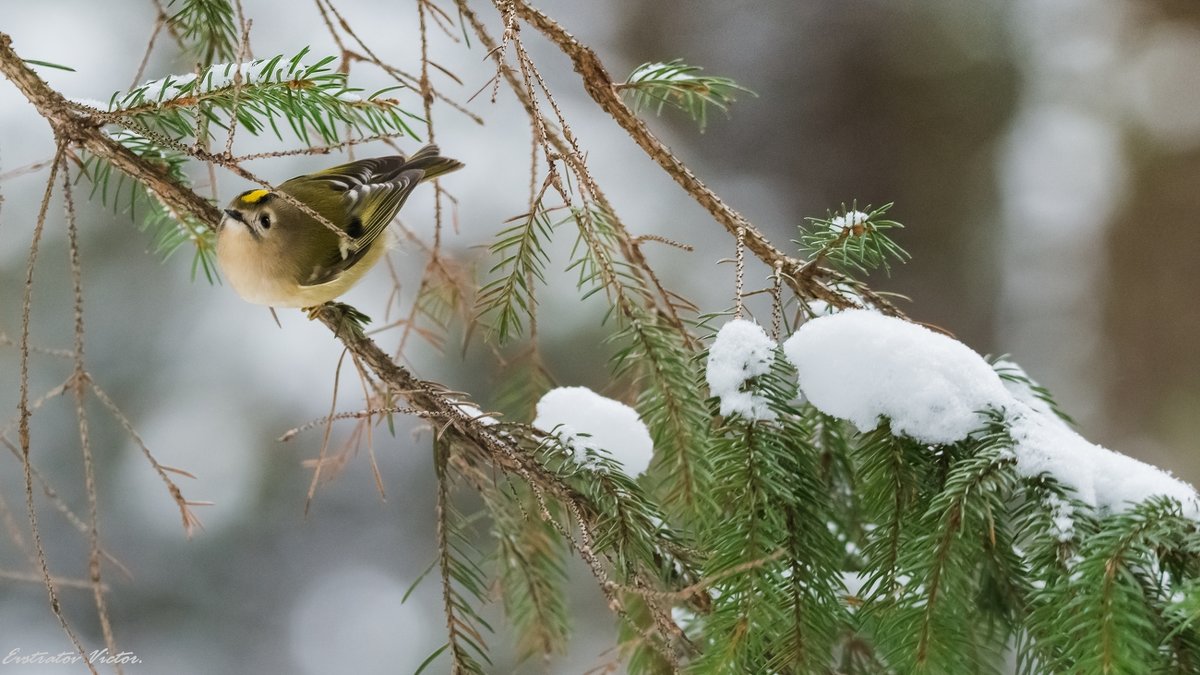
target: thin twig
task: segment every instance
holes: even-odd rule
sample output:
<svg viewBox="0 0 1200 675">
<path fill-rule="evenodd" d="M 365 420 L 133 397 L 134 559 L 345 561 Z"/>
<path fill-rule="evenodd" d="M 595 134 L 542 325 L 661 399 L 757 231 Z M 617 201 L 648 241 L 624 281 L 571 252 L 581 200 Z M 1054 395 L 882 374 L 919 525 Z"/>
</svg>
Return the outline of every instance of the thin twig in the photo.
<svg viewBox="0 0 1200 675">
<path fill-rule="evenodd" d="M 93 597 L 106 647 L 112 655 L 118 652 L 104 593 L 101 566 L 102 558 L 98 525 L 99 513 L 94 461 L 85 406 L 85 386 L 89 377 L 84 368 L 84 329 L 82 272 L 74 201 L 71 188 L 69 169 L 64 159 L 62 168 L 63 180 L 63 196 L 68 234 L 69 252 L 74 304 L 74 357 L 72 383 L 83 463 L 85 492 L 88 505 L 88 565 Z M 118 662 L 113 665 L 119 675 L 123 673 L 123 666 Z"/>
<path fill-rule="evenodd" d="M 68 359 L 73 359 L 74 355 L 71 350 L 50 348 L 42 347 L 34 345 L 30 345 L 30 349 L 31 353 L 42 354 Z M 0 345 L 7 346 L 17 346 L 18 343 L 9 338 L 6 333 L 0 330 Z"/>
<path fill-rule="evenodd" d="M 160 464 L 131 423 L 117 405 L 97 383 L 89 378 L 88 381 L 95 396 L 116 420 L 139 448 L 166 487 L 169 493 L 179 509 L 185 534 L 190 539 L 195 529 L 203 527 L 201 522 L 189 507 L 196 505 L 207 505 L 203 502 L 190 501 L 185 499 L 180 488 L 167 474 L 172 468 Z"/>
<path fill-rule="evenodd" d="M 16 177 L 38 171 L 50 165 L 53 160 L 46 160 L 37 162 L 2 173 L 0 173 L 0 182 Z"/>
<path fill-rule="evenodd" d="M 745 239 L 746 231 L 744 227 L 739 227 L 736 234 L 735 275 L 735 308 L 734 319 L 742 319 L 744 308 L 743 302 L 744 288 L 744 261 Z"/>
<path fill-rule="evenodd" d="M 398 414 L 429 418 L 444 418 L 444 416 L 410 407 L 389 406 L 389 407 L 370 408 L 358 411 L 344 412 L 315 419 L 287 431 L 276 440 L 286 442 L 291 440 L 299 434 L 331 421 L 347 419 L 358 419 L 369 418 L 375 415 Z"/>
<path fill-rule="evenodd" d="M 321 472 L 326 456 L 332 428 L 339 390 L 340 374 L 343 363 L 348 350 L 344 348 L 336 366 L 330 407 L 330 414 L 326 416 L 325 428 L 321 446 L 310 483 L 305 502 L 304 513 L 307 516 L 319 482 Z"/>
<path fill-rule="evenodd" d="M 401 70 L 383 61 L 374 52 L 355 32 L 330 0 L 315 0 L 326 25 L 342 53 L 343 59 L 369 63 L 379 68 L 399 82 L 415 88 L 419 88 L 419 78 Z M 434 96 L 479 125 L 484 125 L 484 120 L 461 104 L 447 96 L 435 88 L 432 92 Z M 343 44 L 340 37 L 334 29 L 330 14 L 337 19 L 339 25 L 357 44 L 364 54 L 349 49 Z"/>
<path fill-rule="evenodd" d="M 781 339 L 781 334 L 783 314 L 782 279 L 782 262 L 777 261 L 772 275 L 772 339 L 777 342 Z"/>
<path fill-rule="evenodd" d="M 129 86 L 130 90 L 136 88 L 142 80 L 157 38 L 169 19 L 162 11 L 160 6 L 156 19 L 154 27 L 152 31 L 142 58 Z"/>
<path fill-rule="evenodd" d="M 87 523 L 75 514 L 44 477 L 34 464 L 30 461 L 29 468 L 33 479 L 41 489 L 43 494 L 70 525 L 82 535 L 86 536 L 89 529 Z M 132 573 L 121 561 L 106 551 L 102 551 L 104 558 L 112 564 L 128 579 L 132 579 Z M 6 437 L 0 434 L 0 445 L 5 446 L 17 461 L 22 461 L 21 449 Z M 34 566 L 38 565 L 36 554 L 31 559 Z M 69 381 L 61 387 L 64 392 Z"/>
<path fill-rule="evenodd" d="M 373 433 L 374 427 L 373 418 L 369 413 L 364 420 L 357 426 L 355 432 L 365 432 L 369 460 L 376 486 L 381 499 L 386 500 L 386 492 L 374 449 L 374 440 Z M 359 360 L 354 355 L 352 362 L 358 372 L 363 391 L 364 402 L 369 403 L 373 400 L 370 391 L 375 388 L 375 384 Z"/>
<path fill-rule="evenodd" d="M 238 125 L 238 112 L 244 80 L 241 64 L 245 63 L 250 49 L 250 38 L 249 33 L 252 22 L 243 16 L 240 0 L 236 4 L 240 33 L 239 47 L 237 55 L 237 62 L 238 66 L 234 68 L 233 85 L 229 127 L 226 139 L 224 153 L 226 157 L 231 157 L 233 153 L 233 144 Z"/>
<path fill-rule="evenodd" d="M 30 458 L 31 448 L 30 418 L 32 413 L 29 404 L 29 381 L 30 331 L 33 283 L 33 276 L 50 200 L 65 151 L 65 141 L 59 138 L 55 155 L 43 195 L 33 232 L 28 255 L 22 307 L 22 318 L 20 344 L 19 409 L 20 417 L 18 431 L 25 483 L 26 509 L 39 566 L 51 608 L 62 628 L 79 654 L 85 657 L 85 663 L 93 674 L 98 675 L 96 670 L 86 658 L 86 651 L 80 640 L 67 621 L 62 609 L 54 582 L 50 573 L 38 523 L 37 512 L 34 500 L 32 467 Z M 7 36 L 0 34 L 0 48 Z"/>
<path fill-rule="evenodd" d="M 37 568 L 37 560 L 35 552 L 28 545 L 11 509 L 0 492 L 0 521 L 2 521 L 12 543 L 23 554 L 33 567 Z M 44 582 L 39 574 L 36 578 L 38 584 Z"/>
<path fill-rule="evenodd" d="M 2 569 L 0 569 L 0 579 L 4 579 L 14 581 L 40 584 L 44 583 L 42 576 L 36 573 L 26 573 Z M 76 579 L 60 577 L 54 577 L 53 580 L 56 586 L 60 588 L 74 588 L 85 589 L 93 587 L 93 582 L 89 579 Z M 105 593 L 109 590 L 108 586 L 105 584 L 101 586 L 100 590 Z"/>
</svg>

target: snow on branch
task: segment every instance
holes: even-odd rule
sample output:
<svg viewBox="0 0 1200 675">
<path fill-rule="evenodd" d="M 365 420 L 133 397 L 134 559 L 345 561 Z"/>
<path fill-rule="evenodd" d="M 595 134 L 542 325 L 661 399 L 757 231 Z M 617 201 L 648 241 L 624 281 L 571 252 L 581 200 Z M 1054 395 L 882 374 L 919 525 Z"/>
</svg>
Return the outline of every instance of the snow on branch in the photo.
<svg viewBox="0 0 1200 675">
<path fill-rule="evenodd" d="M 1000 415 L 1012 441 L 1017 473 L 1030 478 L 1046 474 L 1074 490 L 1076 498 L 1102 512 L 1122 513 L 1156 495 L 1178 499 L 1189 518 L 1200 518 L 1195 489 L 1162 470 L 1085 440 L 1049 408 L 1009 390 L 997 372 L 978 354 L 956 340 L 911 323 L 865 310 L 851 310 L 807 322 L 784 344 L 785 355 L 798 369 L 800 389 L 809 402 L 822 412 L 849 421 L 864 433 L 885 422 L 894 433 L 933 445 L 957 443 L 985 429 L 989 412 Z"/>
<path fill-rule="evenodd" d="M 236 115 L 238 122 L 256 136 L 268 127 L 277 137 L 283 138 L 278 123 L 283 119 L 301 140 L 310 143 L 310 128 L 326 143 L 340 141 L 339 123 L 347 124 L 356 132 L 364 135 L 402 134 L 417 137 L 405 119 L 422 119 L 401 108 L 398 100 L 383 95 L 399 87 L 383 89 L 365 97 L 347 83 L 346 74 L 332 69 L 335 56 L 327 56 L 310 65 L 303 62 L 309 50 L 305 48 L 290 58 L 283 55 L 237 64 L 229 63 L 212 65 L 196 73 L 171 75 L 145 83 L 126 92 L 115 92 L 104 107 L 87 100 L 74 101 L 89 108 L 97 108 L 115 121 L 129 120 L 174 139 L 188 138 L 197 133 L 197 118 L 204 118 L 219 125 L 225 123 L 213 114 L 214 109 L 222 112 L 226 119 Z"/>
<path fill-rule="evenodd" d="M 753 379 L 768 373 L 774 361 L 775 341 L 770 339 L 759 325 L 751 321 L 735 319 L 722 326 L 709 350 L 706 371 L 706 380 L 712 394 L 720 399 L 720 414 L 724 416 L 737 414 L 748 420 L 774 420 L 777 414 L 769 409 L 767 399 L 761 394 L 753 391 Z"/>
<path fill-rule="evenodd" d="M 653 451 L 652 437 L 636 411 L 622 403 L 602 396 L 585 387 L 560 387 L 547 392 L 538 402 L 533 426 L 558 438 L 575 452 L 575 461 L 590 465 L 589 454 L 603 452 L 620 464 L 624 472 L 632 478 L 641 475 L 649 465 Z"/>
</svg>

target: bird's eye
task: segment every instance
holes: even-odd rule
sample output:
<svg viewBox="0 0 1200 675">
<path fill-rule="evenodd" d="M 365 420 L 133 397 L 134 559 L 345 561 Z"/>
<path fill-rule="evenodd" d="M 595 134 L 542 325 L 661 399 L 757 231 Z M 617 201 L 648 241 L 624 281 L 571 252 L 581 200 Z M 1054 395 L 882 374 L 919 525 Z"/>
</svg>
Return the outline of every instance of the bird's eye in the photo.
<svg viewBox="0 0 1200 675">
<path fill-rule="evenodd" d="M 261 215 L 259 221 L 261 228 L 265 230 L 271 228 L 271 221 L 269 215 Z"/>
</svg>

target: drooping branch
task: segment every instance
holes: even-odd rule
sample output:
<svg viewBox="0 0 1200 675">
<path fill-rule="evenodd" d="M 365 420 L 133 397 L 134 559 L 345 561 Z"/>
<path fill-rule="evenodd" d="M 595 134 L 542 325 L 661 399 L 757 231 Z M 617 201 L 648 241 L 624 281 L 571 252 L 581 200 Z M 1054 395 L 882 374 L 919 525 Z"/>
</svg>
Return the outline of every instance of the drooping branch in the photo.
<svg viewBox="0 0 1200 675">
<path fill-rule="evenodd" d="M 731 235 L 736 237 L 740 229 L 745 231 L 745 246 L 772 270 L 779 266 L 794 291 L 802 297 L 820 299 L 842 308 L 856 306 L 855 299 L 831 289 L 829 284 L 834 283 L 852 287 L 855 293 L 878 308 L 890 314 L 902 316 L 901 312 L 888 301 L 864 285 L 827 268 L 810 265 L 783 252 L 743 216 L 727 204 L 692 172 L 649 128 L 622 99 L 617 86 L 592 48 L 580 42 L 557 22 L 523 0 L 512 0 L 511 6 L 522 19 L 540 32 L 570 58 L 589 96 L 657 163 Z"/>
<path fill-rule="evenodd" d="M 575 500 L 581 497 L 544 471 L 533 459 L 499 437 L 460 406 L 462 400 L 440 391 L 437 385 L 421 380 L 405 367 L 398 364 L 371 339 L 345 321 L 345 310 L 336 305 L 325 305 L 314 313 L 314 317 L 333 331 L 339 340 L 391 390 L 407 399 L 411 406 L 445 422 L 446 428 L 442 433 L 449 431 L 459 434 L 470 443 L 487 453 L 491 462 L 505 471 L 518 474 L 557 497 Z"/>
<path fill-rule="evenodd" d="M 550 125 L 536 125 L 544 135 L 545 142 L 586 182 L 591 197 L 604 213 L 611 214 L 613 229 L 622 253 L 636 274 L 644 275 L 647 285 L 652 284 L 655 291 L 662 300 L 661 307 L 671 324 L 682 337 L 685 344 L 692 345 L 694 340 L 680 317 L 676 301 L 663 285 L 647 261 L 636 239 L 630 236 L 613 206 L 604 193 L 592 178 L 579 152 L 574 152 L 568 140 L 564 138 L 565 128 L 561 131 Z M 518 75 L 505 61 L 502 45 L 498 45 L 488 32 L 484 25 L 465 0 L 455 0 L 459 11 L 496 63 L 498 77 L 502 76 L 531 119 L 540 119 L 541 115 L 536 105 L 536 92 L 529 91 Z M 536 212 L 535 205 L 536 199 L 531 196 L 531 213 Z M 543 193 L 549 185 L 548 181 L 543 187 Z"/>
</svg>

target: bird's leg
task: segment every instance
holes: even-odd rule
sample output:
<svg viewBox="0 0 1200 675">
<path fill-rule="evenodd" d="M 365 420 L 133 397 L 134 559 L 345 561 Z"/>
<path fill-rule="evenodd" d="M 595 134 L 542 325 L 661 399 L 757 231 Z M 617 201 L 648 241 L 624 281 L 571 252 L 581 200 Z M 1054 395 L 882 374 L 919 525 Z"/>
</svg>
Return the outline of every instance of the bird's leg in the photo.
<svg viewBox="0 0 1200 675">
<path fill-rule="evenodd" d="M 321 313 L 328 311 L 335 314 L 337 326 L 337 335 L 341 336 L 344 329 L 361 334 L 366 325 L 371 322 L 371 318 L 350 305 L 343 303 L 330 301 L 323 304 L 302 309 L 307 315 L 310 320 L 316 320 Z"/>
</svg>

